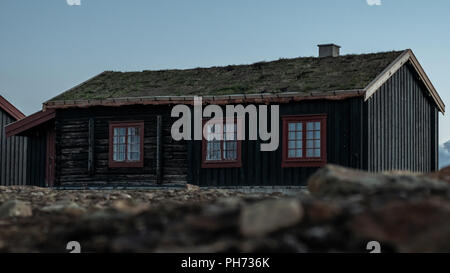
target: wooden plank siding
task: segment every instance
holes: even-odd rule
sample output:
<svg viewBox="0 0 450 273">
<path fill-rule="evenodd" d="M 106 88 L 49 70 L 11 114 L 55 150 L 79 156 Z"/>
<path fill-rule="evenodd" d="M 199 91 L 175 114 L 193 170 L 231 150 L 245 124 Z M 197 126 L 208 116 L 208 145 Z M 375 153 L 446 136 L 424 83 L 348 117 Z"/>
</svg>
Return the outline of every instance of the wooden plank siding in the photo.
<svg viewBox="0 0 450 273">
<path fill-rule="evenodd" d="M 56 137 L 56 186 L 112 186 L 116 185 L 129 186 L 154 186 L 157 182 L 156 164 L 157 140 L 157 116 L 162 115 L 162 177 L 163 185 L 187 183 L 187 148 L 184 141 L 176 142 L 172 139 L 170 131 L 172 124 L 175 120 L 170 117 L 171 106 L 126 106 L 124 107 L 95 107 L 84 109 L 70 109 L 58 110 L 55 123 Z M 144 168 L 112 168 L 108 167 L 109 153 L 109 123 L 119 121 L 144 121 Z M 92 173 L 89 173 L 88 165 L 89 159 L 89 119 L 94 120 L 93 148 L 93 160 Z"/>
<path fill-rule="evenodd" d="M 0 185 L 8 186 L 13 185 L 27 185 L 27 167 L 28 169 L 27 151 L 29 144 L 29 140 L 25 137 L 21 136 L 17 136 L 6 138 L 5 133 L 5 126 L 15 121 L 17 121 L 4 111 L 0 109 L 0 126 L 1 130 L 0 137 Z"/>
<path fill-rule="evenodd" d="M 202 186 L 305 186 L 308 178 L 319 167 L 281 168 L 282 156 L 282 124 L 281 120 L 282 116 L 297 115 L 327 114 L 327 162 L 355 168 L 362 168 L 363 164 L 362 120 L 363 100 L 359 98 L 337 101 L 319 100 L 298 102 L 280 105 L 280 144 L 277 150 L 272 152 L 260 152 L 260 140 L 252 141 L 246 140 L 242 142 L 242 168 L 201 168 L 202 141 L 192 141 L 188 142 L 189 159 L 189 182 Z M 245 123 L 248 137 L 248 116 Z"/>
<path fill-rule="evenodd" d="M 365 104 L 363 112 L 367 113 L 364 117 L 364 138 L 367 145 L 368 155 L 364 169 L 376 172 L 392 170 L 408 170 L 418 172 L 429 172 L 437 169 L 438 153 L 438 111 L 429 94 L 420 80 L 418 75 L 409 64 L 401 67 Z"/>
<path fill-rule="evenodd" d="M 45 187 L 46 183 L 45 179 L 46 175 L 45 173 L 46 169 L 46 132 L 43 130 L 35 130 L 28 135 L 29 143 L 27 151 L 27 160 L 28 164 L 27 177 L 27 185 L 37 186 L 41 187 Z"/>
</svg>

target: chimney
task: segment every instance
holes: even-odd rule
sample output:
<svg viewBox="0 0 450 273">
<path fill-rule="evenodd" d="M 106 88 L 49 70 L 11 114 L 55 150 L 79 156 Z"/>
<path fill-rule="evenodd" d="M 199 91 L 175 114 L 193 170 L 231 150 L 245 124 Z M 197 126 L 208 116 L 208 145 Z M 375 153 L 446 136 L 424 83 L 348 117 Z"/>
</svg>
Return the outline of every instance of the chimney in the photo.
<svg viewBox="0 0 450 273">
<path fill-rule="evenodd" d="M 326 57 L 336 57 L 340 55 L 340 46 L 333 44 L 320 44 L 322 45 L 318 45 L 319 49 L 319 58 Z"/>
</svg>

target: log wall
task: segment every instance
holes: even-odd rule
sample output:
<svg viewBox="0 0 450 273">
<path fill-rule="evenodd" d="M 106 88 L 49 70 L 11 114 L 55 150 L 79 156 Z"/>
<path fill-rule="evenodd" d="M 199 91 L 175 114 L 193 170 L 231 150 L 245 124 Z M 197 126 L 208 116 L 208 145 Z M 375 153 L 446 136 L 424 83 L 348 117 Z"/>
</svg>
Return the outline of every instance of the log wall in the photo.
<svg viewBox="0 0 450 273">
<path fill-rule="evenodd" d="M 171 109 L 167 106 L 128 106 L 126 107 L 96 107 L 85 109 L 70 109 L 58 111 L 55 124 L 56 134 L 56 185 L 63 186 L 113 186 L 117 185 L 126 186 L 151 186 L 156 185 L 157 179 L 156 165 L 157 121 L 157 116 L 162 115 L 162 185 L 186 184 L 187 168 L 187 153 L 186 144 L 182 141 L 176 142 L 172 139 L 170 131 L 173 121 L 169 114 Z M 144 168 L 109 168 L 109 122 L 117 122 L 120 121 L 144 121 Z M 91 172 L 89 168 L 89 119 L 93 120 L 94 133 L 93 140 L 93 164 Z"/>
</svg>

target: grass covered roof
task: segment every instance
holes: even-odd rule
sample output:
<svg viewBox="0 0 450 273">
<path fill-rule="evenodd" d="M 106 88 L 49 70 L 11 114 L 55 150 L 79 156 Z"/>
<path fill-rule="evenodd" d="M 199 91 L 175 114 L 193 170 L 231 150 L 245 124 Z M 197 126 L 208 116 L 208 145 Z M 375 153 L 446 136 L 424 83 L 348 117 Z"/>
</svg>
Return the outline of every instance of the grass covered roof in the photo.
<svg viewBox="0 0 450 273">
<path fill-rule="evenodd" d="M 106 71 L 87 81 L 57 96 L 49 101 L 99 99 L 134 97 L 161 96 L 223 95 L 291 92 L 306 92 L 363 89 L 392 62 L 403 52 L 401 51 L 379 53 L 320 58 L 308 57 L 285 59 L 267 62 L 260 62 L 248 65 L 231 65 L 222 67 L 199 68 L 180 70 L 170 70 L 131 72 L 118 72 Z"/>
</svg>

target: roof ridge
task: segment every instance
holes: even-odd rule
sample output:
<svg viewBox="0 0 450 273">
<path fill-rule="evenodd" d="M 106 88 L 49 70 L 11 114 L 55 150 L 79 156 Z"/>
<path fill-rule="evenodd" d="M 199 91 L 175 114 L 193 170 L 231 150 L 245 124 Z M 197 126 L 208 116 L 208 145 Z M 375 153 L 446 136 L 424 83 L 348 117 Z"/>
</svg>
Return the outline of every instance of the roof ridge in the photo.
<svg viewBox="0 0 450 273">
<path fill-rule="evenodd" d="M 337 58 L 357 56 L 370 55 L 382 54 L 391 53 L 398 53 L 406 51 L 411 49 L 406 49 L 404 50 L 396 50 L 384 51 L 369 53 L 351 53 L 343 55 L 340 55 L 336 57 L 325 57 L 309 56 L 287 57 L 279 57 L 279 59 L 273 60 L 264 60 L 258 61 L 251 63 L 233 64 L 223 65 L 217 65 L 201 67 L 181 68 L 173 68 L 159 69 L 151 70 L 153 69 L 135 70 L 126 71 L 110 70 L 106 70 L 101 73 L 136 73 L 153 72 L 176 71 L 183 71 L 200 69 L 223 68 L 234 66 L 250 66 L 260 64 L 267 64 L 275 62 L 292 60 L 305 59 L 315 59 L 319 60 L 323 59 L 332 58 L 336 59 Z"/>
</svg>

